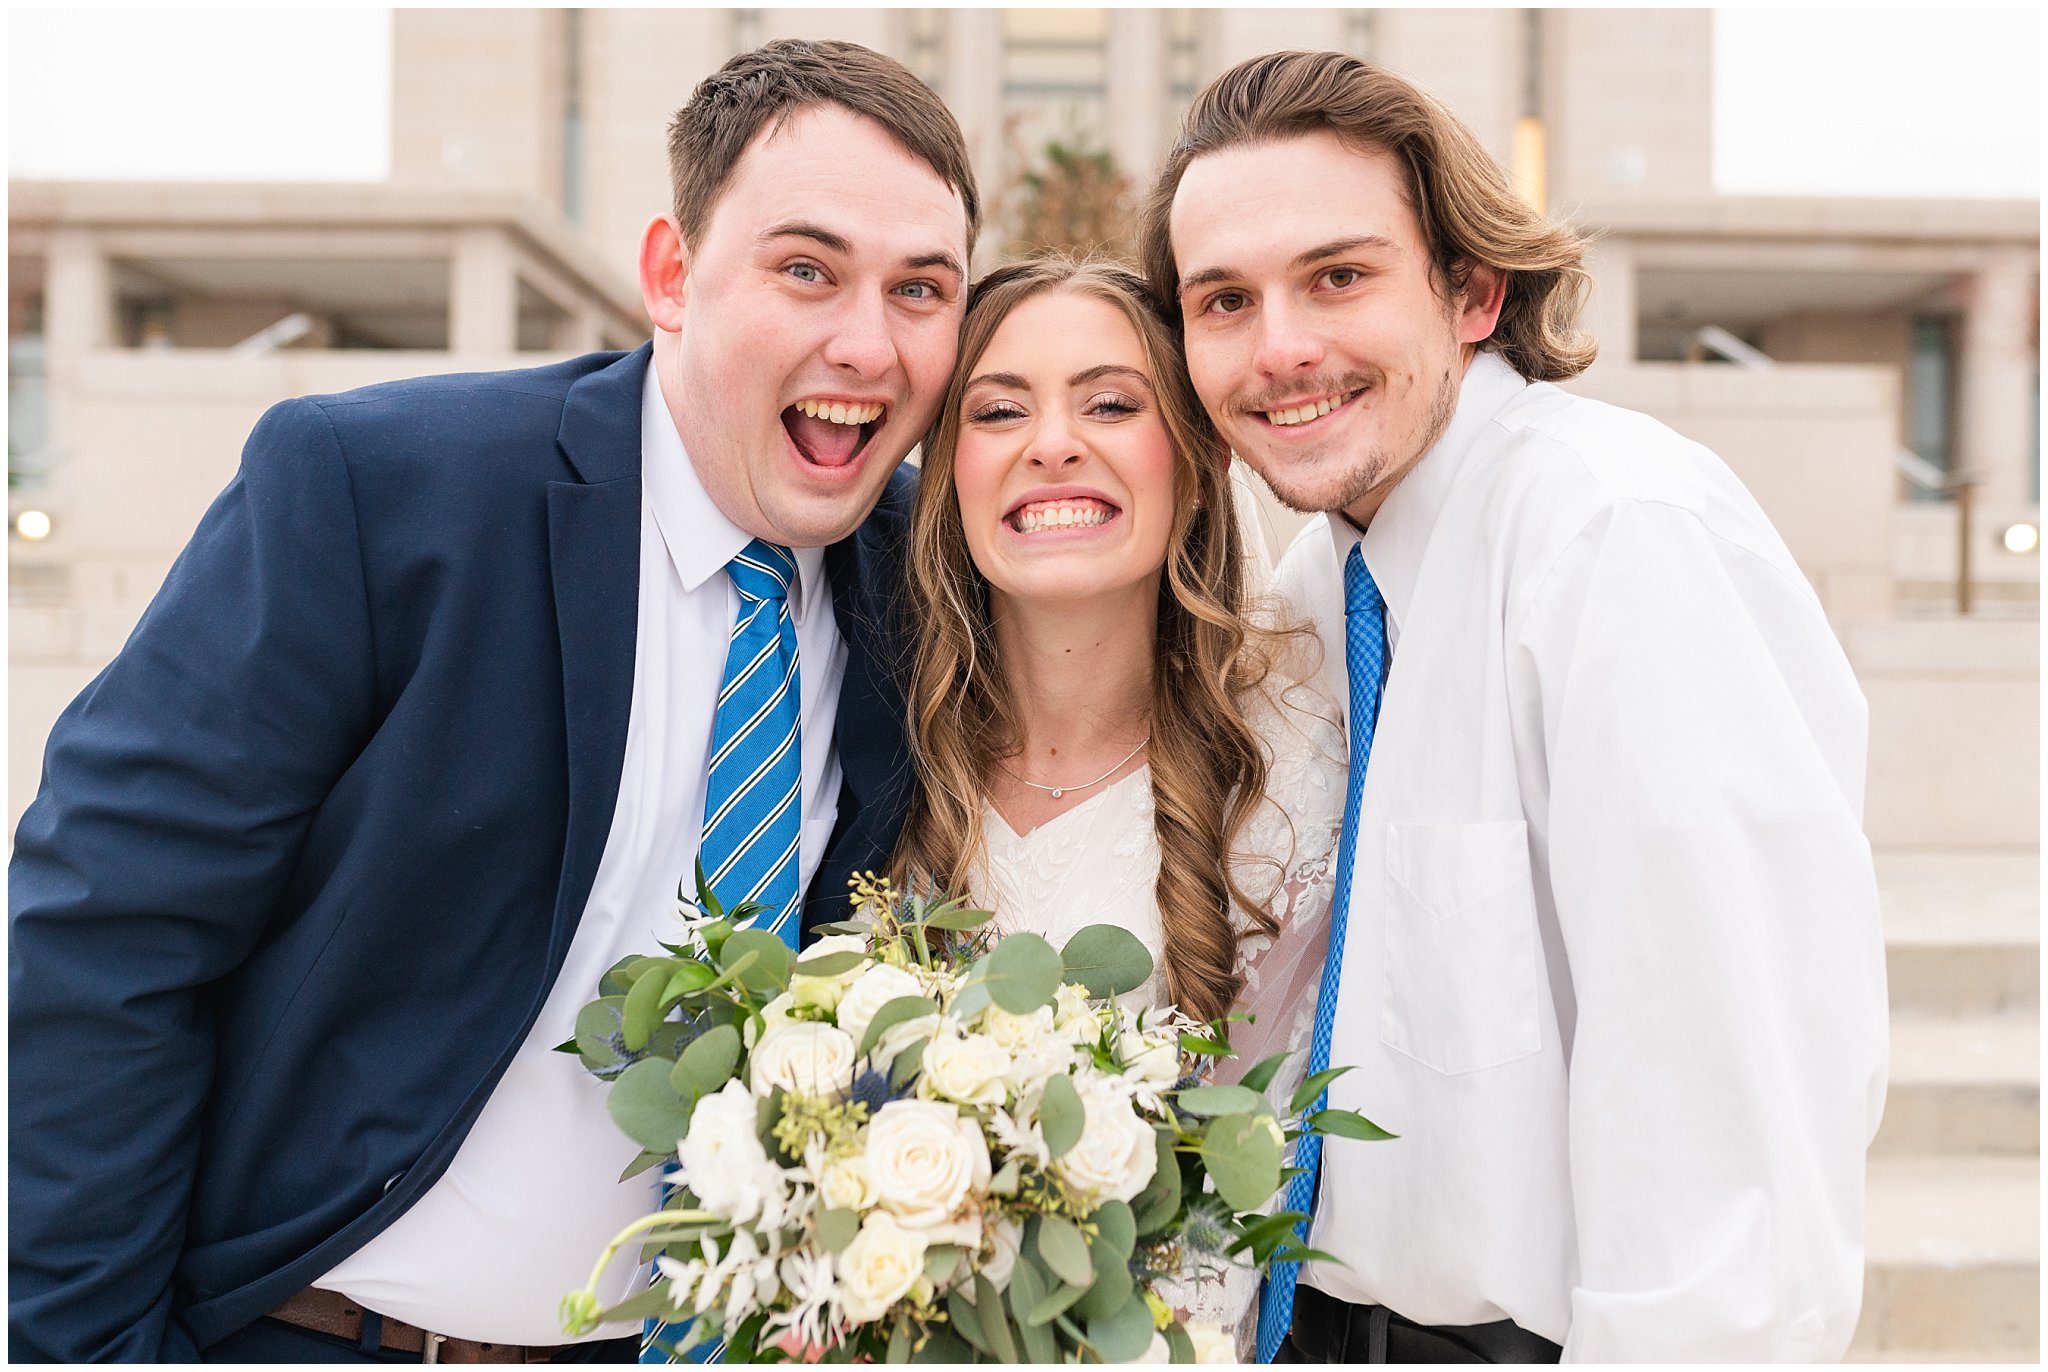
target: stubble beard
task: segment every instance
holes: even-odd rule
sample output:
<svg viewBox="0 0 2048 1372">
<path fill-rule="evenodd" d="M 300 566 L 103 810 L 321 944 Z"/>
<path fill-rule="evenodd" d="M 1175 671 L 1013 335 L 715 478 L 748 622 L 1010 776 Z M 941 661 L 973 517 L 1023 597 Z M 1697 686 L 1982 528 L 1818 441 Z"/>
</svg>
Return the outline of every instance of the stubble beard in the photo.
<svg viewBox="0 0 2048 1372">
<path fill-rule="evenodd" d="M 1270 472 L 1255 462 L 1249 464 L 1280 503 L 1295 513 L 1308 515 L 1345 510 L 1359 503 L 1380 487 L 1395 484 L 1438 442 L 1455 412 L 1458 388 L 1452 369 L 1444 370 L 1418 435 L 1398 451 L 1385 444 L 1367 449 L 1356 461 L 1345 465 L 1333 481 L 1293 481 L 1287 471 Z"/>
</svg>

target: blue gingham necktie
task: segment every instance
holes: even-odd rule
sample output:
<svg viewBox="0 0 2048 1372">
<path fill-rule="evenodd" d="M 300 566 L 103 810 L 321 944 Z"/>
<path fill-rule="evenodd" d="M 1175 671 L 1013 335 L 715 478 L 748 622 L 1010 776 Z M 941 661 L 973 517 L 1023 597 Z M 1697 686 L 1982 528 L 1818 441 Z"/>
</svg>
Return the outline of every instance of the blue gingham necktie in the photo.
<svg viewBox="0 0 2048 1372">
<path fill-rule="evenodd" d="M 1365 565 L 1359 545 L 1354 545 L 1345 563 L 1346 661 L 1349 684 L 1349 770 L 1326 955 L 1313 1022 L 1307 1073 L 1311 1075 L 1328 1067 L 1351 893 L 1361 794 L 1378 715 L 1387 663 L 1384 599 Z M 1272 1364 L 1291 1326 L 1300 1265 L 1289 1263 L 1275 1265 L 1264 1283 L 1257 1327 L 1257 1360 Z M 1310 1213 L 1315 1199 L 1322 1139 L 1312 1134 L 1299 1138 L 1293 1165 L 1303 1169 L 1288 1185 L 1283 1209 Z M 1327 1103 L 1327 1088 L 1317 1099 L 1310 1112 L 1322 1110 Z M 1309 1225 L 1306 1220 L 1297 1226 L 1297 1236 L 1306 1243 Z"/>
<path fill-rule="evenodd" d="M 714 892 L 727 908 L 750 899 L 767 907 L 754 923 L 777 932 L 793 950 L 798 943 L 798 855 L 801 807 L 798 650 L 788 597 L 798 572 L 790 550 L 756 538 L 726 565 L 740 599 L 716 707 L 705 814 L 698 855 Z"/>
</svg>

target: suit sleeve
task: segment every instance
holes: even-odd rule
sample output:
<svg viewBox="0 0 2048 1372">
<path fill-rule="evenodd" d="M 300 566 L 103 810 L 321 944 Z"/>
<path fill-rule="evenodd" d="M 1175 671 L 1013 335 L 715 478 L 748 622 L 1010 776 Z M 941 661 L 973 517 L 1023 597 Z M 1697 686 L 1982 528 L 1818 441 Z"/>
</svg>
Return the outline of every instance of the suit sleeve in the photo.
<svg viewBox="0 0 2048 1372">
<path fill-rule="evenodd" d="M 372 730 L 376 693 L 369 610 L 348 470 L 327 412 L 299 400 L 272 409 L 251 434 L 239 473 L 213 505 L 120 655 L 64 712 L 49 738 L 41 787 L 18 830 L 10 877 L 10 1349 L 14 1359 L 184 1361 L 197 1355 L 170 1309 L 215 1053 L 207 986 L 235 969 L 264 935 L 313 814 Z"/>
<path fill-rule="evenodd" d="M 1866 719 L 1862 697 L 1810 591 L 1776 562 L 1721 541 L 1685 510 L 1624 505 L 1596 519 L 1553 571 L 1518 645 L 1541 682 L 1550 784 L 1548 871 L 1577 1003 L 1568 1088 L 1570 1168 L 1580 1250 L 1565 1357 L 1573 1361 L 1792 1361 L 1840 1358 L 1853 1332 L 1861 1299 L 1864 1156 L 1881 1109 L 1887 1036 L 1882 941 L 1871 856 L 1860 827 Z"/>
</svg>

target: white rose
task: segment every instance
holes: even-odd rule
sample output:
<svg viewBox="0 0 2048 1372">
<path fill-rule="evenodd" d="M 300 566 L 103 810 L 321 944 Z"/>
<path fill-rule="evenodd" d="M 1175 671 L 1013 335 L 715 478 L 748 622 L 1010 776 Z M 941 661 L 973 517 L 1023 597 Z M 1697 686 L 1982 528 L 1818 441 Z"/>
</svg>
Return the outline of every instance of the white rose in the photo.
<svg viewBox="0 0 2048 1372">
<path fill-rule="evenodd" d="M 987 1106 L 1003 1104 L 1006 1094 L 1006 1076 L 1013 1066 L 1009 1054 L 993 1039 L 983 1034 L 939 1033 L 925 1049 L 918 1091 L 921 1096 L 948 1099 L 967 1106 Z"/>
<path fill-rule="evenodd" d="M 983 1031 L 1006 1051 L 1014 1055 L 1029 1049 L 1039 1040 L 1054 1032 L 1054 1011 L 1048 1004 L 1026 1015 L 1013 1014 L 994 1004 L 986 1009 L 983 1019 Z"/>
<path fill-rule="evenodd" d="M 1063 982 L 1057 989 L 1054 1005 L 1055 1026 L 1060 1034 L 1075 1044 L 1091 1044 L 1099 1041 L 1102 1029 L 1102 1020 L 1096 1008 L 1089 1002 L 1084 990 Z"/>
<path fill-rule="evenodd" d="M 779 1208 L 786 1192 L 782 1171 L 767 1155 L 756 1132 L 757 1110 L 755 1098 L 739 1080 L 731 1080 L 717 1093 L 702 1098 L 693 1109 L 688 1136 L 679 1143 L 679 1157 L 682 1180 L 707 1210 L 741 1223 L 752 1219 L 767 1209 Z"/>
<path fill-rule="evenodd" d="M 978 1191 L 985 1189 L 991 1175 L 988 1153 L 980 1128 L 972 1118 L 962 1118 L 954 1106 L 943 1102 L 900 1100 L 883 1105 L 868 1127 L 864 1152 L 880 1205 L 908 1226 L 924 1229 L 951 1223 L 965 1202 Z"/>
<path fill-rule="evenodd" d="M 909 1293 L 913 1285 L 922 1277 L 927 1240 L 921 1232 L 900 1226 L 888 1212 L 878 1211 L 869 1215 L 856 1236 L 837 1257 L 842 1308 L 850 1321 L 866 1324 L 882 1317 L 893 1304 Z"/>
<path fill-rule="evenodd" d="M 1110 1081 L 1091 1073 L 1075 1077 L 1075 1083 L 1084 1111 L 1084 1128 L 1078 1141 L 1051 1165 L 1062 1180 L 1098 1205 L 1111 1199 L 1129 1201 L 1146 1188 L 1157 1169 L 1157 1156 L 1153 1129 L 1136 1112 L 1130 1100 Z"/>
<path fill-rule="evenodd" d="M 1021 1249 L 1023 1228 L 1019 1222 L 1004 1215 L 984 1230 L 991 1252 L 984 1258 L 980 1271 L 998 1292 L 1006 1289 Z"/>
<path fill-rule="evenodd" d="M 857 1048 L 875 1014 L 890 1001 L 905 996 L 925 996 L 925 989 L 904 969 L 885 964 L 878 964 L 868 968 L 848 986 L 838 1002 L 836 1014 L 838 1026 L 852 1038 Z"/>
<path fill-rule="evenodd" d="M 1177 1037 L 1127 1029 L 1118 1040 L 1118 1053 L 1124 1064 L 1126 1075 L 1157 1086 L 1169 1086 L 1180 1078 L 1180 1057 Z"/>
<path fill-rule="evenodd" d="M 1219 1325 L 1211 1321 L 1190 1321 L 1186 1326 L 1193 1349 L 1195 1363 L 1237 1365 L 1238 1359 L 1235 1339 L 1222 1331 Z"/>
<path fill-rule="evenodd" d="M 749 1058 L 749 1069 L 754 1095 L 765 1097 L 778 1087 L 797 1095 L 822 1099 L 838 1098 L 851 1087 L 854 1073 L 855 1043 L 844 1031 L 825 1023 L 793 1022 L 780 1025 L 765 1033 Z"/>
<path fill-rule="evenodd" d="M 835 1009 L 848 986 L 874 963 L 869 958 L 833 976 L 815 976 L 793 972 L 789 985 L 789 993 L 797 1003 L 816 1006 L 829 1012 Z M 865 958 L 869 951 L 868 939 L 858 935 L 835 935 L 822 938 L 800 952 L 798 962 L 807 961 L 842 952 L 859 953 Z"/>
<path fill-rule="evenodd" d="M 827 1208 L 864 1211 L 873 1207 L 878 1197 L 864 1157 L 854 1156 L 837 1160 L 826 1165 L 819 1178 L 818 1187 L 820 1197 Z"/>
<path fill-rule="evenodd" d="M 769 1031 L 780 1025 L 794 1022 L 789 1014 L 795 1005 L 794 997 L 786 990 L 762 1007 L 759 1022 L 750 1017 L 743 1023 L 742 1032 L 743 1042 L 750 1049 Z"/>
</svg>

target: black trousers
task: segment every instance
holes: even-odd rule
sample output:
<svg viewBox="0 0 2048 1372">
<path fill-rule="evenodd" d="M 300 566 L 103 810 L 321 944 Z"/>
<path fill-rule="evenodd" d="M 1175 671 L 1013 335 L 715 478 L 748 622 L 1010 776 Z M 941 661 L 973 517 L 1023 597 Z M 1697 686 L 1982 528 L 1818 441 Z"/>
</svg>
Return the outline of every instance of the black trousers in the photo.
<svg viewBox="0 0 2048 1372">
<path fill-rule="evenodd" d="M 367 1351 L 356 1341 L 314 1331 L 265 1316 L 201 1352 L 201 1359 L 208 1363 L 421 1363 L 421 1354 L 382 1348 Z M 639 1338 L 631 1336 L 572 1345 L 552 1361 L 559 1363 L 637 1363 Z"/>
<path fill-rule="evenodd" d="M 1468 1326 L 1425 1326 L 1414 1323 L 1382 1306 L 1354 1305 L 1302 1284 L 1296 1290 L 1293 1327 L 1274 1361 L 1284 1363 L 1550 1363 L 1559 1362 L 1562 1348 L 1508 1321 Z"/>
</svg>

